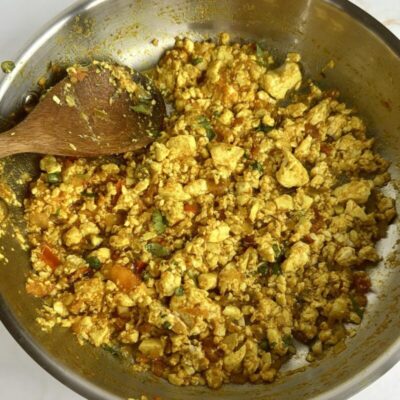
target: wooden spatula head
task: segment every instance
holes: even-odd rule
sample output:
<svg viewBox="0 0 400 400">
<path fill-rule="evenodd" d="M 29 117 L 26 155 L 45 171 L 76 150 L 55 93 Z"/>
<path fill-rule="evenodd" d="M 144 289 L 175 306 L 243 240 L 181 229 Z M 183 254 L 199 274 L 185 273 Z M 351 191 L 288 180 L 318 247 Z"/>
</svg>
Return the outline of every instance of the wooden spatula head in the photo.
<svg viewBox="0 0 400 400">
<path fill-rule="evenodd" d="M 21 144 L 21 152 L 33 152 L 45 154 L 72 156 L 93 156 L 113 154 L 136 150 L 145 146 L 152 142 L 162 128 L 166 111 L 164 102 L 161 94 L 146 77 L 125 67 L 104 63 L 96 62 L 87 66 L 74 66 L 69 68 L 67 77 L 58 83 L 47 92 L 36 107 L 20 124 L 10 131 L 14 140 Z"/>
</svg>

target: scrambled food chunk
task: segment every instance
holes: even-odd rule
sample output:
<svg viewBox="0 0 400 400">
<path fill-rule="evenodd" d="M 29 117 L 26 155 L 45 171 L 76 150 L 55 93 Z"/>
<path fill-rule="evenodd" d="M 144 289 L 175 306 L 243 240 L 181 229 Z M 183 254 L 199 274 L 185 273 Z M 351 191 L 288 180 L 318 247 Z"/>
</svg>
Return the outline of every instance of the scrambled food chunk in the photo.
<svg viewBox="0 0 400 400">
<path fill-rule="evenodd" d="M 162 57 L 154 73 L 154 81 L 174 108 L 157 140 L 141 154 L 127 153 L 116 161 L 44 157 L 40 163 L 43 173 L 32 186 L 30 197 L 25 204 L 33 267 L 25 288 L 31 295 L 46 299 L 37 322 L 46 330 L 57 324 L 71 328 L 79 340 L 132 355 L 135 370 L 149 370 L 177 385 L 208 385 L 214 389 L 228 382 L 272 382 L 276 377 L 280 367 L 296 350 L 296 340 L 310 346 L 309 361 L 346 337 L 346 324 L 361 322 L 371 284 L 365 268 L 380 260 L 374 245 L 395 215 L 393 200 L 384 196 L 378 189 L 389 181 L 388 163 L 372 150 L 373 140 L 367 138 L 363 121 L 338 100 L 338 92 L 324 92 L 302 77 L 299 54 L 289 54 L 283 65 L 277 66 L 269 53 L 256 44 L 229 44 L 229 35 L 222 34 L 219 43 L 177 39 L 174 47 Z"/>
</svg>

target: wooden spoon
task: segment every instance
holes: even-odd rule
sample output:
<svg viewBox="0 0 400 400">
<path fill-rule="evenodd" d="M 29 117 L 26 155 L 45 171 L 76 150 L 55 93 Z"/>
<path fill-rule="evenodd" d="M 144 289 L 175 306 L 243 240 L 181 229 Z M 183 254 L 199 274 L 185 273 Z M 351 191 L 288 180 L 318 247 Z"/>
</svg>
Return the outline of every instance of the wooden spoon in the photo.
<svg viewBox="0 0 400 400">
<path fill-rule="evenodd" d="M 74 66 L 68 69 L 68 76 L 51 88 L 44 96 L 39 103 L 23 121 L 10 130 L 0 134 L 0 157 L 26 152 L 67 156 L 93 156 L 113 154 L 136 150 L 145 146 L 152 142 L 162 128 L 163 121 L 166 111 L 162 95 L 144 76 L 125 67 L 99 62 L 95 62 L 88 66 Z"/>
</svg>

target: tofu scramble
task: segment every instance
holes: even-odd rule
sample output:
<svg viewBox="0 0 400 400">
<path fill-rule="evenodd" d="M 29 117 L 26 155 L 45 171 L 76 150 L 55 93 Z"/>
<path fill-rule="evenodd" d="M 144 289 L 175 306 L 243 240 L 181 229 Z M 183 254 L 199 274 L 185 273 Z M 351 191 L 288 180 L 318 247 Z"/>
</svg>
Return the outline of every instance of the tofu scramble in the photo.
<svg viewBox="0 0 400 400">
<path fill-rule="evenodd" d="M 37 322 L 47 331 L 57 325 L 71 328 L 81 343 L 89 343 L 129 357 L 135 371 L 149 370 L 176 385 L 206 385 L 216 389 L 224 383 L 273 382 L 281 367 L 296 351 L 296 341 L 309 345 L 308 361 L 321 357 L 327 349 L 341 342 L 362 319 L 371 285 L 366 268 L 380 261 L 375 246 L 395 215 L 394 202 L 378 190 L 389 181 L 388 163 L 372 150 L 373 139 L 367 139 L 364 122 L 339 100 L 337 91 L 323 91 L 302 76 L 299 54 L 289 52 L 283 65 L 277 66 L 271 55 L 256 44 L 231 44 L 228 34 L 222 33 L 218 42 L 177 39 L 174 47 L 161 58 L 153 76 L 154 82 L 174 108 L 157 140 L 141 154 L 127 153 L 114 161 L 99 159 L 70 159 L 45 156 L 40 163 L 42 174 L 31 187 L 31 195 L 25 203 L 33 269 L 25 284 L 27 292 L 44 300 Z"/>
</svg>

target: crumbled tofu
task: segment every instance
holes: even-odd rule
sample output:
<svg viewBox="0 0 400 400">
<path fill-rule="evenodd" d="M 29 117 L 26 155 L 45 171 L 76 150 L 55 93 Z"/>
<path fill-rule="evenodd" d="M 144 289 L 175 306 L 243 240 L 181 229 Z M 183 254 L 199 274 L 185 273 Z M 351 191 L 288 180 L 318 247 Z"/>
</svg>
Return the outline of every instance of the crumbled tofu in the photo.
<svg viewBox="0 0 400 400">
<path fill-rule="evenodd" d="M 217 273 L 213 273 L 212 272 L 208 273 L 204 273 L 199 275 L 198 278 L 198 283 L 200 288 L 206 290 L 211 290 L 217 287 L 218 276 Z"/>
<path fill-rule="evenodd" d="M 162 273 L 157 287 L 159 292 L 161 296 L 172 296 L 177 288 L 180 286 L 181 282 L 181 278 L 180 276 L 169 271 L 166 271 Z"/>
<path fill-rule="evenodd" d="M 142 340 L 139 346 L 139 351 L 145 355 L 153 359 L 155 359 L 163 356 L 164 351 L 164 347 L 165 345 L 161 339 L 160 339 L 148 338 L 150 339 L 146 339 Z"/>
<path fill-rule="evenodd" d="M 234 171 L 238 163 L 242 157 L 244 153 L 243 149 L 239 147 L 224 143 L 218 143 L 210 145 L 210 151 L 213 162 L 216 168 L 225 168 L 230 172 Z"/>
<path fill-rule="evenodd" d="M 285 155 L 282 163 L 279 169 L 276 174 L 276 177 L 279 183 L 286 188 L 299 187 L 306 185 L 309 181 L 309 177 L 307 171 L 300 161 L 289 152 L 285 152 Z"/>
<path fill-rule="evenodd" d="M 208 239 L 211 242 L 216 243 L 221 242 L 228 238 L 230 233 L 230 227 L 225 223 L 219 223 L 209 232 Z"/>
<path fill-rule="evenodd" d="M 184 191 L 190 195 L 190 196 L 194 197 L 206 194 L 208 192 L 208 188 L 207 181 L 204 179 L 199 179 L 193 181 L 189 183 L 184 187 Z"/>
<path fill-rule="evenodd" d="M 298 64 L 293 62 L 285 62 L 282 66 L 275 70 L 271 70 L 266 73 L 263 77 L 261 81 L 261 85 L 270 95 L 276 99 L 284 99 L 288 91 L 294 89 L 298 89 L 302 81 L 302 77 L 300 69 Z"/>
<path fill-rule="evenodd" d="M 362 204 L 366 203 L 370 195 L 373 184 L 370 180 L 360 180 L 358 181 L 352 181 L 339 187 L 334 190 L 334 193 L 340 203 L 342 202 L 346 202 L 349 200 L 354 200 L 357 204 Z"/>
<path fill-rule="evenodd" d="M 69 247 L 79 244 L 83 238 L 81 231 L 75 226 L 71 228 L 64 234 L 64 243 Z"/>
<path fill-rule="evenodd" d="M 40 169 L 48 173 L 56 173 L 61 172 L 62 168 L 61 165 L 54 156 L 44 156 L 40 161 Z"/>
<path fill-rule="evenodd" d="M 117 158 L 61 158 L 45 155 L 39 163 L 43 173 L 30 184 L 30 194 L 24 202 L 32 266 L 26 281 L 26 292 L 42 301 L 37 317 L 38 327 L 48 332 L 56 326 L 72 329 L 79 343 L 102 347 L 116 355 L 133 357 L 134 373 L 149 371 L 175 385 L 205 385 L 217 389 L 223 384 L 243 382 L 268 383 L 275 380 L 282 365 L 291 358 L 299 340 L 308 351 L 307 360 L 321 359 L 325 352 L 355 333 L 347 324 L 361 324 L 363 313 L 368 313 L 368 292 L 374 285 L 365 268 L 381 260 L 375 244 L 396 215 L 395 200 L 384 195 L 381 188 L 390 181 L 389 163 L 376 153 L 364 122 L 339 99 L 337 90 L 324 91 L 309 80 L 302 80 L 299 53 L 288 53 L 284 64 L 276 69 L 273 55 L 257 43 L 232 43 L 228 34 L 222 32 L 217 41 L 197 41 L 187 38 L 177 38 L 173 47 L 167 50 L 152 73 L 152 81 L 171 107 L 160 132 L 150 129 L 153 141 L 145 151 L 126 153 Z M 150 102 L 151 89 L 132 81 L 130 71 L 95 61 L 94 66 L 100 73 L 105 67 L 118 90 L 124 89 L 134 102 Z M 87 67 L 72 66 L 67 72 L 73 82 L 86 78 Z M 1 196 L 7 204 L 19 205 L 14 195 L 0 182 Z M 63 99 L 70 108 L 76 106 L 70 84 L 65 86 Z M 7 209 L 0 204 L 1 216 L 7 222 Z M 22 242 L 25 237 L 17 230 L 14 237 Z"/>
<path fill-rule="evenodd" d="M 170 138 L 166 145 L 169 150 L 169 155 L 167 156 L 171 159 L 181 159 L 194 156 L 196 152 L 196 142 L 194 137 L 189 135 L 181 135 Z"/>
</svg>

